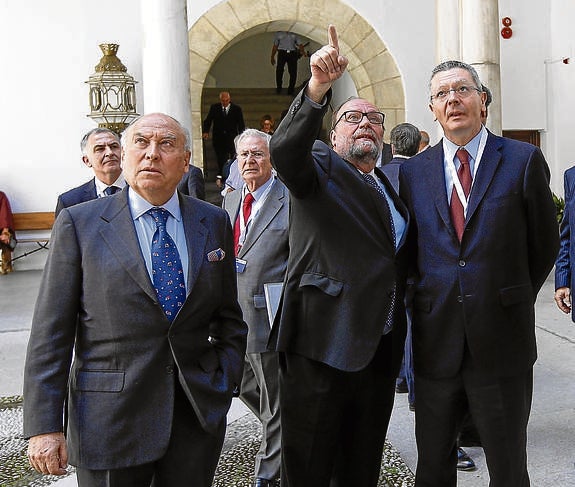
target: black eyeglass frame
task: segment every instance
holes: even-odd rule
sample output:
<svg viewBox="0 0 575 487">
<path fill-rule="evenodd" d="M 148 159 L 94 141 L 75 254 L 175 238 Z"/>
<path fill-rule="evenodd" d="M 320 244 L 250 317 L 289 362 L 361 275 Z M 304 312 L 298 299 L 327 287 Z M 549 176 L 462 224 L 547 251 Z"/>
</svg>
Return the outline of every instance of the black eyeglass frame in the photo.
<svg viewBox="0 0 575 487">
<path fill-rule="evenodd" d="M 381 112 L 377 111 L 364 112 L 357 110 L 349 110 L 342 113 L 333 126 L 332 131 L 343 118 L 346 123 L 355 124 L 355 125 L 360 124 L 364 117 L 366 117 L 370 123 L 375 124 L 380 124 L 383 126 L 385 119 L 385 114 Z M 356 121 L 349 121 L 346 116 L 350 113 L 361 114 L 361 118 Z M 381 115 L 382 121 L 374 121 L 370 119 L 370 115 L 374 114 Z"/>
</svg>

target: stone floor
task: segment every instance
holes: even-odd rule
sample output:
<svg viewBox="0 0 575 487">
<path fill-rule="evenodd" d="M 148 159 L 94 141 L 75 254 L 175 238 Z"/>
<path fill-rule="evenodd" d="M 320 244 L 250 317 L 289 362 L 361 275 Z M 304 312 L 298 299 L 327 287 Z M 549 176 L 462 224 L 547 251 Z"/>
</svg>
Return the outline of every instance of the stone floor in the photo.
<svg viewBox="0 0 575 487">
<path fill-rule="evenodd" d="M 0 487 L 40 487 L 63 483 L 62 477 L 38 475 L 28 464 L 25 453 L 27 444 L 21 433 L 22 412 L 20 395 L 0 398 Z M 221 457 L 214 480 L 213 487 L 251 487 L 254 460 L 261 437 L 259 423 L 253 415 L 247 413 L 229 425 Z M 390 443 L 387 442 L 383 459 L 379 487 L 409 487 L 413 485 L 413 474 Z M 74 470 L 70 468 L 71 478 Z M 70 485 L 76 484 L 70 479 Z"/>
</svg>

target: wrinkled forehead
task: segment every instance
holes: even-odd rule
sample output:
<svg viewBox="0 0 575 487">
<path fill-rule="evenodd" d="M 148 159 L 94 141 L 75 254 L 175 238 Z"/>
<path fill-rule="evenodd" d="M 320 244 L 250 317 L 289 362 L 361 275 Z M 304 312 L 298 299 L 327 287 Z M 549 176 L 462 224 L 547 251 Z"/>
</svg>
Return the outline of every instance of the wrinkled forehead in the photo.
<svg viewBox="0 0 575 487">
<path fill-rule="evenodd" d="M 90 135 L 88 139 L 88 144 L 91 146 L 118 144 L 119 142 L 118 138 L 111 134 L 106 132 L 101 132 L 99 133 L 95 133 Z"/>
<path fill-rule="evenodd" d="M 267 154 L 268 150 L 268 147 L 266 143 L 262 138 L 258 137 L 247 137 L 243 139 L 238 143 L 237 151 L 240 152 L 247 150 L 254 150 L 261 151 Z"/>
<path fill-rule="evenodd" d="M 131 136 L 138 134 L 142 135 L 148 138 L 157 137 L 168 137 L 177 139 L 184 138 L 178 125 L 172 120 L 170 118 L 158 116 L 150 116 L 148 117 L 144 117 L 137 121 L 131 128 Z"/>
<path fill-rule="evenodd" d="M 441 71 L 435 74 L 431 80 L 430 84 L 432 89 L 439 87 L 447 87 L 465 84 L 469 85 L 470 84 L 474 86 L 474 82 L 471 73 L 465 69 L 459 68 L 455 68 L 444 71 Z"/>
<path fill-rule="evenodd" d="M 341 107 L 337 114 L 338 116 L 347 111 L 354 110 L 365 112 L 379 111 L 378 107 L 374 105 L 366 100 L 362 99 L 352 99 L 347 102 L 343 105 Z"/>
</svg>

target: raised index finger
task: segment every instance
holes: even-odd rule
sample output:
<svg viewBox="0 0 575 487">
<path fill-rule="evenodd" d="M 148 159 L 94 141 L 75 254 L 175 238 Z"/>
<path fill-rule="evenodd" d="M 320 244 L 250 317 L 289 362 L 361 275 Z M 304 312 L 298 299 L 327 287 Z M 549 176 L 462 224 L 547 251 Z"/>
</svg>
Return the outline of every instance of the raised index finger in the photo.
<svg viewBox="0 0 575 487">
<path fill-rule="evenodd" d="M 338 38 L 337 35 L 336 29 L 334 25 L 330 24 L 328 27 L 328 44 L 339 52 Z"/>
</svg>

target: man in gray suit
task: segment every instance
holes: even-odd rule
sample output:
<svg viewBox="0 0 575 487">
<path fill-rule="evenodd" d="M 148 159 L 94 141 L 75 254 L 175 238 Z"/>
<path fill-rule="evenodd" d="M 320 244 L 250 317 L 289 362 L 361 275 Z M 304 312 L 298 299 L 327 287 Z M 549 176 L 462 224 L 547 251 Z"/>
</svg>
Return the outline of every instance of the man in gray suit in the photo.
<svg viewBox="0 0 575 487">
<path fill-rule="evenodd" d="M 211 486 L 222 445 L 232 393 L 241 378 L 247 330 L 238 304 L 231 229 L 226 212 L 202 200 L 178 194 L 176 188 L 190 162 L 189 134 L 177 121 L 165 114 L 143 115 L 127 128 L 122 139 L 122 166 L 128 186 L 120 193 L 63 209 L 54 224 L 51 245 L 34 314 L 25 367 L 24 388 L 24 435 L 30 438 L 28 456 L 33 467 L 41 473 L 63 475 L 68 462 L 75 466 L 80 487 L 150 487 L 172 487 L 178 485 Z"/>
<path fill-rule="evenodd" d="M 269 150 L 269 135 L 254 129 L 247 129 L 236 139 L 236 148 L 239 170 L 245 183 L 242 189 L 227 193 L 224 200 L 224 207 L 235 224 L 237 239 L 237 272 L 239 301 L 248 325 L 248 344 L 240 398 L 262 422 L 262 441 L 256 457 L 254 487 L 271 487 L 279 477 L 281 447 L 278 384 L 278 353 L 267 350 L 270 327 L 263 284 L 280 283 L 284 280 L 289 250 L 288 236 L 289 194 L 284 184 L 273 176 Z"/>
</svg>

